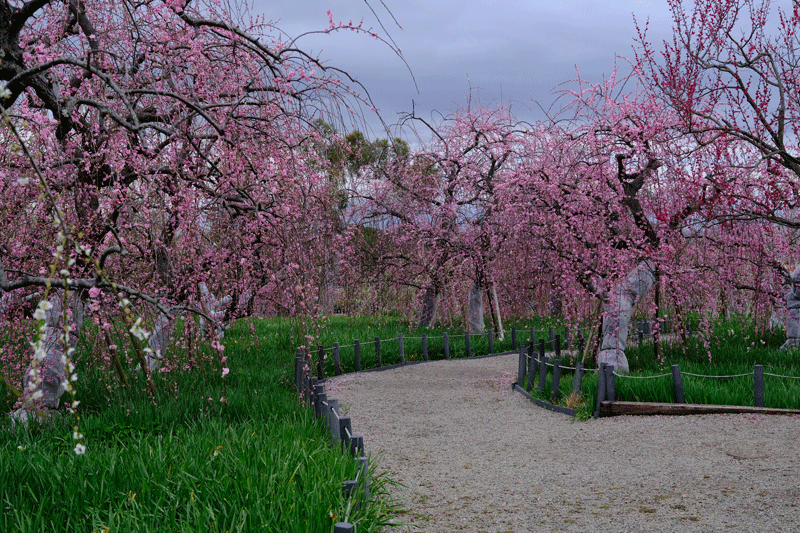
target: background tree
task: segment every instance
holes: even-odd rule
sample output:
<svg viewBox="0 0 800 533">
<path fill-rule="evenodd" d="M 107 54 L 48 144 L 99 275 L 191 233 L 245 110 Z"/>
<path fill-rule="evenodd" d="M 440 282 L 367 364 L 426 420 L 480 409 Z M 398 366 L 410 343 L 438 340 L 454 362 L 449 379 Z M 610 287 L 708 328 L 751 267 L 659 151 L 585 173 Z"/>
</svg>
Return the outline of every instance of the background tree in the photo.
<svg viewBox="0 0 800 533">
<path fill-rule="evenodd" d="M 736 146 L 730 151 L 738 156 L 730 161 L 737 180 L 719 178 L 716 185 L 727 206 L 726 220 L 746 221 L 762 220 L 793 230 L 799 227 L 796 215 L 800 169 L 800 151 L 797 144 L 800 125 L 800 60 L 797 29 L 800 22 L 800 4 L 793 2 L 790 9 L 774 11 L 774 3 L 767 0 L 727 0 L 722 2 L 669 0 L 673 18 L 673 39 L 657 47 L 647 39 L 647 26 L 638 30 L 637 61 L 645 74 L 648 84 L 679 117 L 681 130 L 693 136 L 697 143 L 704 145 L 719 143 Z M 795 309 L 800 304 L 795 297 L 798 279 L 790 274 L 797 257 L 786 248 L 774 250 L 771 265 L 773 285 L 786 284 L 787 307 Z M 794 334 L 800 325 L 794 311 L 789 314 L 787 346 L 800 345 L 800 339 Z"/>
<path fill-rule="evenodd" d="M 379 225 L 388 244 L 382 253 L 373 255 L 373 265 L 399 283 L 417 290 L 421 309 L 418 314 L 418 325 L 425 327 L 433 324 L 440 295 L 447 292 L 468 300 L 467 323 L 471 332 L 483 331 L 484 295 L 489 301 L 494 330 L 502 338 L 502 325 L 492 269 L 496 254 L 504 238 L 502 227 L 495 222 L 495 193 L 512 175 L 521 156 L 517 137 L 522 130 L 505 109 L 467 108 L 434 126 L 415 118 L 432 136 L 432 141 L 416 151 L 412 159 L 397 158 L 388 166 L 372 170 L 353 191 L 359 205 L 354 214 L 359 225 Z"/>
</svg>

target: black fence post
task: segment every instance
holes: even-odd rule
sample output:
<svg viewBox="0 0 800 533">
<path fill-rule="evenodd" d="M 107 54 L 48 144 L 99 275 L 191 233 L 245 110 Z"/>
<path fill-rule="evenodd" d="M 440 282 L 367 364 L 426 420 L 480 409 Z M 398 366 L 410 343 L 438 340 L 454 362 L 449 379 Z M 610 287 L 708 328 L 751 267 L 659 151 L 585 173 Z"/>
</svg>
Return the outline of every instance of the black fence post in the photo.
<svg viewBox="0 0 800 533">
<path fill-rule="evenodd" d="M 325 411 L 325 407 L 323 403 L 327 401 L 327 396 L 324 392 L 317 395 L 315 403 L 315 415 L 318 419 Z"/>
<path fill-rule="evenodd" d="M 754 370 L 754 405 L 757 407 L 764 407 L 765 405 L 764 373 L 763 365 L 755 365 Z"/>
<path fill-rule="evenodd" d="M 518 376 L 517 382 L 520 388 L 524 387 L 524 384 L 526 372 L 526 360 L 527 356 L 521 347 L 519 350 Z"/>
<path fill-rule="evenodd" d="M 423 334 L 422 337 L 422 348 L 423 360 L 425 361 L 429 361 L 427 335 Z"/>
<path fill-rule="evenodd" d="M 561 358 L 561 339 L 560 335 L 556 335 L 555 338 L 555 347 L 554 345 L 555 356 L 556 360 Z"/>
<path fill-rule="evenodd" d="M 606 398 L 610 401 L 615 401 L 615 378 L 614 374 L 615 366 L 613 365 L 607 365 L 605 371 L 606 369 Z"/>
<path fill-rule="evenodd" d="M 538 365 L 538 359 L 539 358 L 535 357 L 536 352 L 536 348 L 533 342 L 532 342 L 527 345 L 527 356 L 526 358 L 528 366 L 528 384 L 526 388 L 527 392 L 531 393 L 536 376 L 537 369 Z M 520 349 L 524 349 L 521 346 Z"/>
<path fill-rule="evenodd" d="M 338 342 L 334 342 L 333 346 L 334 366 L 334 374 L 338 376 L 342 374 L 342 371 L 340 355 L 340 346 Z"/>
<path fill-rule="evenodd" d="M 449 360 L 450 358 L 449 344 L 449 340 L 447 332 L 443 332 L 443 338 L 444 356 L 446 360 Z"/>
<path fill-rule="evenodd" d="M 324 368 L 325 350 L 323 345 L 318 345 L 318 353 L 317 378 L 321 380 L 324 379 Z"/>
<path fill-rule="evenodd" d="M 370 497 L 370 489 L 368 473 L 369 471 L 368 457 L 366 457 L 362 452 L 362 456 L 357 459 L 361 468 L 361 477 L 363 484 L 363 493 L 365 501 L 368 501 Z"/>
<path fill-rule="evenodd" d="M 553 365 L 553 369 L 551 389 L 551 403 L 553 403 L 557 398 L 559 394 L 559 389 L 561 374 L 561 359 L 555 359 Z"/>
<path fill-rule="evenodd" d="M 551 352 L 554 348 L 554 330 L 552 326 L 548 328 L 549 341 L 550 345 L 550 350 Z"/>
<path fill-rule="evenodd" d="M 682 377 L 679 365 L 674 363 L 671 367 L 673 386 L 674 393 L 675 397 L 675 403 L 681 404 L 685 404 L 684 387 L 683 389 Z"/>
<path fill-rule="evenodd" d="M 382 365 L 381 354 L 381 342 L 379 337 L 375 337 L 375 347 L 376 363 L 377 367 L 381 367 Z"/>
<path fill-rule="evenodd" d="M 357 372 L 361 370 L 361 349 L 360 340 L 356 339 L 354 342 L 354 361 L 355 371 Z"/>
<path fill-rule="evenodd" d="M 540 393 L 544 393 L 546 377 L 547 375 L 547 367 L 545 355 L 545 343 L 544 339 L 539 339 L 539 374 L 538 383 L 537 387 Z"/>
<path fill-rule="evenodd" d="M 582 362 L 578 362 L 575 366 L 575 372 L 573 382 L 572 393 L 575 395 L 580 395 L 580 391 L 582 386 L 582 381 L 584 373 L 584 366 Z"/>
<path fill-rule="evenodd" d="M 600 411 L 602 402 L 606 400 L 606 363 L 600 363 L 600 366 L 598 370 L 598 386 L 596 402 L 596 407 L 592 417 L 598 418 Z"/>
<path fill-rule="evenodd" d="M 469 358 L 471 356 L 470 341 L 470 337 L 469 332 L 465 330 L 464 332 L 465 346 L 465 357 Z"/>
<path fill-rule="evenodd" d="M 516 329 L 512 327 L 511 330 L 512 347 L 512 351 L 516 351 L 518 350 L 517 337 L 517 333 Z"/>
<path fill-rule="evenodd" d="M 334 533 L 354 533 L 354 525 L 347 522 L 337 522 L 334 526 Z"/>
<path fill-rule="evenodd" d="M 398 333 L 398 348 L 400 361 L 401 363 L 405 363 L 404 347 L 404 342 L 403 335 L 402 333 Z"/>
<path fill-rule="evenodd" d="M 303 357 L 303 353 L 302 349 L 298 349 L 295 359 L 295 385 L 297 390 L 300 391 L 302 388 L 303 368 L 304 364 Z"/>
<path fill-rule="evenodd" d="M 349 451 L 350 447 L 350 441 L 352 437 L 352 430 L 351 421 L 350 417 L 339 417 L 339 434 L 340 440 L 342 444 L 342 451 Z"/>
<path fill-rule="evenodd" d="M 494 353 L 494 346 L 493 348 L 494 341 L 493 336 L 493 332 L 491 329 L 487 331 L 488 347 L 488 352 L 490 355 Z"/>
<path fill-rule="evenodd" d="M 313 389 L 313 393 L 312 402 L 314 409 L 315 417 L 318 417 L 320 412 L 321 407 L 321 403 L 320 397 L 324 395 L 324 385 L 321 383 L 315 383 Z"/>
</svg>

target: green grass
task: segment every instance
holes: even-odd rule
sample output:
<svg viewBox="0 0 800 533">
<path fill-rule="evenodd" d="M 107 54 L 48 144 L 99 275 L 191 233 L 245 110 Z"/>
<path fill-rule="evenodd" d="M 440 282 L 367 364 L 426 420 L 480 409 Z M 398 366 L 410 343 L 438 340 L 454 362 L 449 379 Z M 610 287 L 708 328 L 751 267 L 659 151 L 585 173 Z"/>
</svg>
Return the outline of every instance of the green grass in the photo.
<svg viewBox="0 0 800 533">
<path fill-rule="evenodd" d="M 672 364 L 680 365 L 686 403 L 753 406 L 754 402 L 754 365 L 763 365 L 766 373 L 788 376 L 800 376 L 800 353 L 796 350 L 780 351 L 780 347 L 786 339 L 784 330 L 759 331 L 753 325 L 741 320 L 729 320 L 715 325 L 707 346 L 698 335 L 687 338 L 686 343 L 672 342 L 663 344 L 664 356 L 660 362 L 653 357 L 653 342 L 646 342 L 627 351 L 632 376 L 644 376 L 669 373 Z M 616 378 L 617 399 L 633 401 L 674 402 L 671 375 L 663 378 L 643 380 Z M 800 379 L 789 379 L 765 376 L 765 403 L 767 407 L 800 409 Z M 729 376 L 741 374 L 751 375 L 721 379 L 691 376 L 686 373 L 708 376 Z"/>
<path fill-rule="evenodd" d="M 331 445 L 329 434 L 308 408 L 300 408 L 291 375 L 293 352 L 287 348 L 286 324 L 278 320 L 255 321 L 259 339 L 254 339 L 245 321 L 226 333 L 225 343 L 231 371 L 223 380 L 218 363 L 174 375 L 177 391 L 166 381 L 158 382 L 161 390 L 155 404 L 144 393 L 121 394 L 108 389 L 109 378 L 92 369 L 82 373 L 77 393 L 82 402 L 80 427 L 87 450 L 83 456 L 74 455 L 73 420 L 61 414 L 25 429 L 11 427 L 6 415 L 0 425 L 0 531 L 163 532 L 218 531 L 331 532 L 334 523 L 347 518 L 362 531 L 377 531 L 403 511 L 387 496 L 387 486 L 392 483 L 373 461 L 371 468 L 371 501 L 356 505 L 342 497 L 341 482 L 356 478 L 358 463 Z"/>
</svg>

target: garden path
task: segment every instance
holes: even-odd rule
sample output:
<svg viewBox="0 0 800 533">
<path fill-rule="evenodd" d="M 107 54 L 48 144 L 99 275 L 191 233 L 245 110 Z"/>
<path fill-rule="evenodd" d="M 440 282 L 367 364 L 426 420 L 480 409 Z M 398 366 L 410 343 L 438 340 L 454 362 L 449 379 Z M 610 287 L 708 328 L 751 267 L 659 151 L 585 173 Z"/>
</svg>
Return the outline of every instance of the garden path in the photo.
<svg viewBox="0 0 800 533">
<path fill-rule="evenodd" d="M 326 384 L 327 397 L 339 399 L 345 413 L 351 417 L 354 434 L 363 435 L 366 450 L 401 486 L 392 494 L 403 501 L 411 512 L 403 517 L 406 531 L 446 532 L 611 531 L 800 531 L 800 417 L 753 415 L 711 415 L 676 417 L 620 417 L 579 421 L 539 408 L 511 389 L 517 365 L 515 354 L 478 359 L 438 361 L 379 372 L 364 372 L 331 378 Z"/>
</svg>

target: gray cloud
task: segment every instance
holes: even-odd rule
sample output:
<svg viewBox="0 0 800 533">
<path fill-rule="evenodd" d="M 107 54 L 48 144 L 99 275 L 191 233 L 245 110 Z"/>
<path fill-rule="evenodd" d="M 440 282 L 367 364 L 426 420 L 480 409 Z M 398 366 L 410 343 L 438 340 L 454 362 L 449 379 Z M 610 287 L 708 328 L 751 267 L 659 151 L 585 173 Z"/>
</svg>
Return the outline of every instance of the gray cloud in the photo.
<svg viewBox="0 0 800 533">
<path fill-rule="evenodd" d="M 330 64 L 344 69 L 363 83 L 388 123 L 396 122 L 398 114 L 411 111 L 413 100 L 417 114 L 427 117 L 435 110 L 444 114 L 465 106 L 471 89 L 473 99 L 486 104 L 511 102 L 521 119 L 532 120 L 543 117 L 532 101 L 537 101 L 547 109 L 555 99 L 559 85 L 576 77 L 576 65 L 585 80 L 596 82 L 613 70 L 616 55 L 631 57 L 635 34 L 632 12 L 642 22 L 649 17 L 652 37 L 664 39 L 671 26 L 666 1 L 622 0 L 609 1 L 571 0 L 558 2 L 479 0 L 404 1 L 384 0 L 403 29 L 399 29 L 379 0 L 370 0 L 381 21 L 402 52 L 417 82 L 418 92 L 407 66 L 388 47 L 365 36 L 343 33 L 306 36 L 299 44 L 328 59 Z M 279 27 L 291 35 L 325 27 L 329 8 L 337 21 L 364 20 L 364 25 L 381 31 L 377 20 L 363 0 L 317 1 L 267 3 L 261 0 L 254 5 L 253 11 L 266 13 L 268 19 L 281 19 Z M 374 127 L 378 122 L 370 118 L 369 123 Z"/>
</svg>

